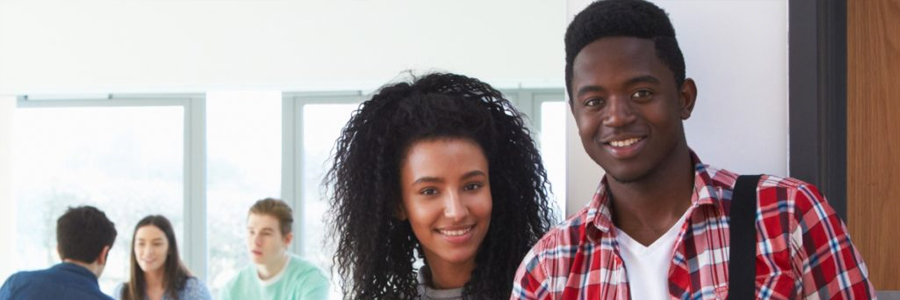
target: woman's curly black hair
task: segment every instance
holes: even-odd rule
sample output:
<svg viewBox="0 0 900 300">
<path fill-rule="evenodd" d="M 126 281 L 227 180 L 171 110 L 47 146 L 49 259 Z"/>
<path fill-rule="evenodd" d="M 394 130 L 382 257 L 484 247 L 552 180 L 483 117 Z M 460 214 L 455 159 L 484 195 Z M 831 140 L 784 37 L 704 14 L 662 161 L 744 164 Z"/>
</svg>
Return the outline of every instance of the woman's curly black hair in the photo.
<svg viewBox="0 0 900 300">
<path fill-rule="evenodd" d="M 548 195 L 549 185 L 541 157 L 521 115 L 499 91 L 476 79 L 454 74 L 436 73 L 384 86 L 354 112 L 335 145 L 333 163 L 323 183 L 328 188 L 331 207 L 328 217 L 332 236 L 339 237 L 333 263 L 343 281 L 342 289 L 345 299 L 418 299 L 417 276 L 413 264 L 423 251 L 412 230 L 409 221 L 398 219 L 396 213 L 402 204 L 400 177 L 401 164 L 412 144 L 419 141 L 449 138 L 469 139 L 480 145 L 487 159 L 493 206 L 489 230 L 476 255 L 476 266 L 463 290 L 466 299 L 509 299 L 516 269 L 525 255 L 554 222 Z"/>
</svg>

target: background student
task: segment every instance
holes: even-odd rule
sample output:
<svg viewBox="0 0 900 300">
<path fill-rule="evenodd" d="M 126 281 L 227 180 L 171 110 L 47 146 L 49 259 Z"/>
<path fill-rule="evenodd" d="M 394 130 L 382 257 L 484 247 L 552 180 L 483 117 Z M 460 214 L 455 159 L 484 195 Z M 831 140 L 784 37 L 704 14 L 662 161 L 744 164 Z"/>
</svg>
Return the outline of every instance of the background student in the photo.
<svg viewBox="0 0 900 300">
<path fill-rule="evenodd" d="M 197 278 L 192 275 L 182 262 L 180 258 L 173 228 L 168 219 L 160 215 L 150 215 L 139 221 L 134 230 L 132 241 L 132 249 L 130 257 L 130 280 L 118 286 L 114 295 L 117 300 L 210 300 L 211 296 L 206 286 Z"/>
<path fill-rule="evenodd" d="M 45 270 L 20 272 L 10 276 L 0 289 L 0 300 L 41 300 L 54 299 L 77 300 L 105 300 L 112 299 L 99 290 L 98 278 L 103 272 L 106 265 L 109 251 L 114 243 L 117 233 L 114 224 L 106 217 L 105 213 L 92 206 L 81 206 L 68 209 L 57 221 L 56 235 L 57 239 L 57 250 L 63 262 Z"/>
<path fill-rule="evenodd" d="M 286 251 L 294 236 L 292 231 L 293 215 L 291 208 L 282 200 L 267 198 L 256 202 L 250 209 L 247 221 L 247 245 L 252 264 L 241 271 L 225 285 L 220 295 L 220 300 L 240 300 L 245 299 L 268 300 L 318 300 L 327 299 L 329 286 L 328 279 L 318 267 Z"/>
</svg>

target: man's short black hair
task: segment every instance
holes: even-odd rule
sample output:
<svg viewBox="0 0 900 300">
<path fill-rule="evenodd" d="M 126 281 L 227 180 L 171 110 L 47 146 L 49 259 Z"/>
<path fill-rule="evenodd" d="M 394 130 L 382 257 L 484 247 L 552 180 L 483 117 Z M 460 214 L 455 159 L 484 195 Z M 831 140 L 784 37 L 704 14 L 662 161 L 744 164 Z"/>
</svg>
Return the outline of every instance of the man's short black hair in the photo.
<svg viewBox="0 0 900 300">
<path fill-rule="evenodd" d="M 654 42 L 657 55 L 662 62 L 667 65 L 674 74 L 676 86 L 680 87 L 685 79 L 685 67 L 683 55 L 675 37 L 675 31 L 665 11 L 650 2 L 639 0 L 604 0 L 594 2 L 575 16 L 574 20 L 569 24 L 565 36 L 566 64 L 565 71 L 567 90 L 571 99 L 571 85 L 573 74 L 573 62 L 578 53 L 587 45 L 599 39 L 606 37 L 634 37 L 648 39 Z"/>
<path fill-rule="evenodd" d="M 104 246 L 112 246 L 117 235 L 117 232 L 113 223 L 106 217 L 105 213 L 92 206 L 81 206 L 73 208 L 71 206 L 57 221 L 57 240 L 59 253 L 62 259 L 71 259 L 86 263 L 91 263 L 96 261 Z"/>
</svg>

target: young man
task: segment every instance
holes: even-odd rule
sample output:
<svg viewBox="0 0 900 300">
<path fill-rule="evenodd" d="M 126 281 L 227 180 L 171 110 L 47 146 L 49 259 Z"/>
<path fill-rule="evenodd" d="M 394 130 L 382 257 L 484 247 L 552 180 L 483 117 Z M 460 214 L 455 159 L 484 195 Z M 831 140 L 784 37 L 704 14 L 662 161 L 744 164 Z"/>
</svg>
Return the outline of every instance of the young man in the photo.
<svg viewBox="0 0 900 300">
<path fill-rule="evenodd" d="M 221 292 L 219 300 L 245 299 L 268 300 L 314 300 L 327 299 L 329 286 L 327 278 L 317 267 L 288 252 L 287 248 L 293 239 L 292 226 L 293 220 L 291 208 L 283 201 L 269 198 L 257 201 L 250 209 L 248 217 L 248 225 L 247 246 L 253 263 L 228 282 Z"/>
<path fill-rule="evenodd" d="M 57 250 L 63 262 L 45 270 L 20 272 L 9 277 L 0 290 L 0 300 L 43 300 L 50 299 L 73 300 L 112 300 L 99 290 L 98 278 L 102 273 L 106 264 L 109 251 L 115 240 L 117 233 L 114 225 L 102 211 L 90 206 L 82 206 L 70 209 L 57 220 Z"/>
<path fill-rule="evenodd" d="M 862 259 L 850 241 L 843 224 L 815 187 L 799 180 L 766 175 L 751 185 L 750 194 L 756 196 L 757 211 L 747 218 L 751 225 L 755 214 L 756 245 L 755 268 L 755 274 L 732 274 L 728 268 L 731 248 L 729 216 L 737 174 L 703 164 L 687 145 L 682 121 L 691 116 L 697 93 L 693 80 L 685 78 L 683 57 L 677 43 L 674 30 L 665 12 L 651 3 L 637 0 L 609 0 L 596 2 L 577 15 L 566 31 L 566 79 L 571 108 L 586 153 L 607 172 L 589 205 L 543 237 L 525 258 L 517 272 L 511 299 L 724 299 L 728 296 L 730 275 L 747 275 L 748 293 L 729 295 L 760 299 L 867 299 L 876 297 Z"/>
</svg>

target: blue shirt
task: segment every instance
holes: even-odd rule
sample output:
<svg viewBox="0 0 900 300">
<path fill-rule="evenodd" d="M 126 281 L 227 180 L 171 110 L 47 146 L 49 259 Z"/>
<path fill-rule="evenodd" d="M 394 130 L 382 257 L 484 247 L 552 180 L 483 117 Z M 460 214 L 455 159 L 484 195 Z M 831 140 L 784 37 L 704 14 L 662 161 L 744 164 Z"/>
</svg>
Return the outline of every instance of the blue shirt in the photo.
<svg viewBox="0 0 900 300">
<path fill-rule="evenodd" d="M 113 300 L 100 290 L 97 278 L 91 271 L 79 265 L 68 263 L 61 263 L 44 270 L 19 272 L 9 277 L 0 290 L 0 300 L 45 300 L 49 299 L 60 300 Z"/>
<path fill-rule="evenodd" d="M 186 300 L 211 300 L 212 298 L 205 284 L 195 277 L 189 277 L 186 282 L 183 290 L 177 292 L 179 299 Z M 122 298 L 122 292 L 125 287 L 124 283 L 117 286 L 113 295 L 117 300 Z M 168 294 L 164 294 L 162 298 L 164 300 L 171 300 Z"/>
</svg>

